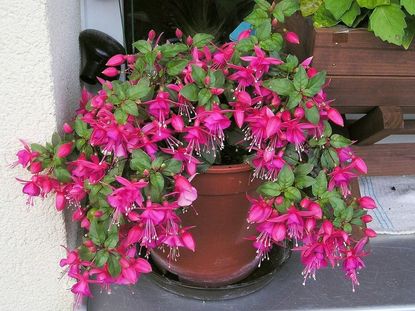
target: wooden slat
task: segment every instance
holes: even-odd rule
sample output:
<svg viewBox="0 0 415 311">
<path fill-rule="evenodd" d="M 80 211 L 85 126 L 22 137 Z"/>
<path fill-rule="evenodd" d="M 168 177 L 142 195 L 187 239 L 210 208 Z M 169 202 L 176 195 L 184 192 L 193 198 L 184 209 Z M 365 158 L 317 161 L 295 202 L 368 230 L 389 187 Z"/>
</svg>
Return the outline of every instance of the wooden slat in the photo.
<svg viewBox="0 0 415 311">
<path fill-rule="evenodd" d="M 331 80 L 330 86 L 326 90 L 330 99 L 335 98 L 334 106 L 339 107 L 341 112 L 348 113 L 353 112 L 357 113 L 366 112 L 376 106 L 398 106 L 403 107 L 404 112 L 413 111 L 415 106 L 415 77 L 378 77 L 340 76 L 329 76 Z M 360 109 L 355 108 L 360 107 Z"/>
<path fill-rule="evenodd" d="M 400 130 L 404 128 L 404 124 L 403 115 L 399 107 L 391 106 L 381 106 L 375 108 L 366 115 L 349 126 L 350 139 L 356 140 L 359 145 L 368 145 L 373 144 L 393 134 L 398 134 Z"/>
<path fill-rule="evenodd" d="M 353 146 L 353 150 L 357 153 L 356 154 L 364 159 L 368 167 L 368 175 L 373 176 L 388 176 L 411 175 L 415 175 L 415 144 L 404 143 L 402 144 L 378 144 L 366 146 Z"/>
</svg>

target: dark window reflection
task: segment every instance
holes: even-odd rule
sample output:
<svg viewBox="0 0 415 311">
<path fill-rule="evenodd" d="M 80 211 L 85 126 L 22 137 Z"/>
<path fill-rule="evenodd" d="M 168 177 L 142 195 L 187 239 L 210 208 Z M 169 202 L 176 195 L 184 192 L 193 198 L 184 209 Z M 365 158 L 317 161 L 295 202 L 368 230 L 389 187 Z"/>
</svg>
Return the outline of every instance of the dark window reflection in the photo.
<svg viewBox="0 0 415 311">
<path fill-rule="evenodd" d="M 230 33 L 242 20 L 245 16 L 249 14 L 254 4 L 254 0 L 125 0 L 124 3 L 126 40 L 127 45 L 130 49 L 133 42 L 140 39 L 145 39 L 149 30 L 153 29 L 159 34 L 164 31 L 163 41 L 174 38 L 175 28 L 180 28 L 186 35 L 200 32 L 213 34 L 219 43 L 227 41 Z"/>
</svg>

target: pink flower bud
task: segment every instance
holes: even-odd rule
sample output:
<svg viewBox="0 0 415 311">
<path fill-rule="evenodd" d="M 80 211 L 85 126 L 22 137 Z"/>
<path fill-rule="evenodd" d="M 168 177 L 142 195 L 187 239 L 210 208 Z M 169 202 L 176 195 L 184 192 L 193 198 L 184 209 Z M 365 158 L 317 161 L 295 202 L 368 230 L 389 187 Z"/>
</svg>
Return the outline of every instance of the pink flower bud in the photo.
<svg viewBox="0 0 415 311">
<path fill-rule="evenodd" d="M 284 201 L 284 198 L 282 196 L 278 196 L 275 200 L 275 202 L 277 205 L 281 205 Z"/>
<path fill-rule="evenodd" d="M 248 38 L 251 34 L 252 30 L 251 29 L 247 29 L 247 30 L 242 31 L 239 35 L 237 39 L 238 41 Z"/>
<path fill-rule="evenodd" d="M 110 67 L 106 68 L 106 69 L 102 71 L 102 75 L 103 74 L 108 77 L 114 77 L 118 76 L 120 72 L 117 68 L 113 67 Z"/>
<path fill-rule="evenodd" d="M 32 181 L 27 183 L 26 183 L 22 190 L 22 192 L 30 196 L 36 197 L 34 196 L 39 196 L 40 192 L 40 188 L 33 182 Z"/>
<path fill-rule="evenodd" d="M 313 58 L 313 56 L 309 57 L 302 62 L 301 65 L 306 69 L 311 65 Z"/>
<path fill-rule="evenodd" d="M 175 130 L 175 131 L 179 132 L 183 132 L 184 127 L 184 123 L 183 118 L 179 115 L 172 115 L 172 119 L 171 117 L 172 122 L 172 126 Z"/>
<path fill-rule="evenodd" d="M 89 229 L 90 225 L 90 223 L 87 217 L 86 217 L 82 219 L 81 223 L 81 227 L 87 229 Z"/>
<path fill-rule="evenodd" d="M 183 35 L 183 32 L 178 28 L 176 28 L 175 34 L 178 39 L 181 39 Z"/>
<path fill-rule="evenodd" d="M 84 216 L 84 210 L 82 208 L 78 208 L 77 211 L 76 209 L 72 216 L 72 221 L 80 221 Z"/>
<path fill-rule="evenodd" d="M 316 226 L 316 222 L 315 218 L 308 218 L 307 220 L 306 218 L 305 224 L 305 228 L 307 232 L 311 232 L 315 227 Z"/>
<path fill-rule="evenodd" d="M 132 64 L 135 63 L 136 59 L 136 56 L 132 54 L 128 55 L 126 55 L 125 58 L 128 64 Z"/>
<path fill-rule="evenodd" d="M 36 174 L 42 171 L 43 170 L 42 163 L 40 162 L 32 162 L 30 166 L 30 171 L 32 174 Z"/>
<path fill-rule="evenodd" d="M 156 36 L 156 32 L 154 30 L 150 30 L 148 33 L 148 39 L 149 41 L 153 41 Z"/>
<path fill-rule="evenodd" d="M 65 208 L 66 204 L 66 199 L 64 193 L 60 192 L 57 192 L 56 195 L 56 199 L 55 206 L 57 211 L 61 211 Z"/>
<path fill-rule="evenodd" d="M 61 158 L 65 158 L 66 157 L 71 153 L 73 144 L 72 142 L 67 142 L 69 143 L 62 144 L 58 149 L 57 153 L 57 157 Z"/>
<path fill-rule="evenodd" d="M 312 201 L 308 198 L 303 198 L 300 202 L 300 206 L 303 208 L 308 208 L 310 204 Z"/>
<path fill-rule="evenodd" d="M 366 196 L 359 198 L 358 201 L 359 204 L 362 208 L 367 209 L 374 209 L 376 208 L 376 204 L 374 200 L 370 197 Z"/>
<path fill-rule="evenodd" d="M 286 228 L 285 224 L 279 223 L 277 223 L 273 226 L 272 231 L 272 239 L 277 242 L 282 241 L 285 239 L 286 235 Z"/>
<path fill-rule="evenodd" d="M 112 66 L 116 67 L 122 65 L 125 61 L 125 55 L 119 54 L 117 54 L 113 56 L 107 61 L 106 66 Z"/>
<path fill-rule="evenodd" d="M 315 202 L 312 202 L 309 207 L 309 210 L 313 212 L 314 212 L 314 217 L 318 219 L 321 219 L 323 215 L 322 214 L 322 210 L 319 204 Z"/>
<path fill-rule="evenodd" d="M 356 157 L 353 161 L 353 165 L 359 172 L 363 174 L 367 174 L 368 170 L 366 165 L 363 159 L 359 157 Z"/>
<path fill-rule="evenodd" d="M 344 122 L 342 117 L 340 113 L 335 109 L 333 108 L 329 108 L 327 112 L 328 118 L 334 123 L 340 126 L 344 126 Z"/>
<path fill-rule="evenodd" d="M 297 34 L 293 32 L 286 32 L 285 37 L 286 41 L 293 44 L 299 44 L 300 42 L 299 38 Z"/>
<path fill-rule="evenodd" d="M 274 95 L 271 102 L 271 105 L 277 108 L 281 103 L 281 99 L 278 95 Z"/>
<path fill-rule="evenodd" d="M 98 210 L 94 212 L 94 216 L 95 218 L 99 218 L 104 214 L 103 211 L 99 210 Z"/>
<path fill-rule="evenodd" d="M 137 243 L 141 238 L 143 234 L 143 229 L 141 226 L 137 225 L 136 225 L 129 230 L 127 237 L 125 241 L 126 245 L 129 246 L 129 245 Z"/>
<path fill-rule="evenodd" d="M 194 252 L 195 250 L 195 244 L 194 240 L 192 236 L 189 232 L 185 231 L 181 234 L 181 236 L 184 246 Z"/>
<path fill-rule="evenodd" d="M 363 215 L 361 218 L 361 219 L 364 223 L 368 223 L 372 221 L 373 219 L 374 218 L 370 215 Z"/>
<path fill-rule="evenodd" d="M 370 238 L 373 238 L 377 236 L 377 234 L 373 229 L 367 228 L 363 230 L 363 231 L 365 235 L 366 236 Z"/>
<path fill-rule="evenodd" d="M 87 240 L 82 243 L 86 246 L 84 247 L 90 248 L 94 246 L 94 242 L 93 244 L 92 240 Z"/>
<path fill-rule="evenodd" d="M 210 77 L 208 76 L 206 76 L 204 80 L 204 84 L 207 85 L 209 85 L 211 81 Z"/>
<path fill-rule="evenodd" d="M 191 46 L 193 42 L 193 38 L 190 36 L 188 36 L 186 40 L 186 44 L 190 46 L 190 44 Z"/>
<path fill-rule="evenodd" d="M 271 24 L 273 28 L 276 28 L 278 25 L 278 20 L 275 18 L 273 18 Z"/>
<path fill-rule="evenodd" d="M 294 117 L 297 119 L 302 119 L 304 117 L 305 113 L 303 108 L 301 107 L 297 107 L 294 112 Z"/>
<path fill-rule="evenodd" d="M 329 220 L 325 220 L 322 225 L 322 228 L 325 234 L 330 235 L 332 234 L 333 230 L 333 225 Z"/>
<path fill-rule="evenodd" d="M 310 109 L 314 106 L 314 102 L 313 101 L 309 101 L 306 103 L 306 107 L 309 109 Z"/>
<path fill-rule="evenodd" d="M 69 134 L 73 132 L 73 128 L 67 123 L 64 123 L 63 128 L 64 133 Z"/>
</svg>

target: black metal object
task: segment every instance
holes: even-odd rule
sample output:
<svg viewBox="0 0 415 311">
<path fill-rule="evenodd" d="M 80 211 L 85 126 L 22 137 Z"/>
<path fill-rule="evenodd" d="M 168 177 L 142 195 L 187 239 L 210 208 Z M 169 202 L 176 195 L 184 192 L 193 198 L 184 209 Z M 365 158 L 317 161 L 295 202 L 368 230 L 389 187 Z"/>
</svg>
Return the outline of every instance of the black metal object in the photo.
<svg viewBox="0 0 415 311">
<path fill-rule="evenodd" d="M 131 52 L 132 43 L 140 39 L 146 39 L 149 30 L 154 29 L 158 35 L 163 32 L 162 42 L 169 39 L 175 38 L 175 29 L 179 28 L 183 31 L 185 35 L 192 35 L 196 33 L 209 33 L 215 36 L 215 39 L 218 43 L 228 41 L 229 35 L 242 20 L 245 17 L 249 14 L 255 3 L 253 0 L 183 0 L 177 1 L 155 0 L 126 0 L 124 3 L 125 29 L 126 45 L 129 52 Z"/>
<path fill-rule="evenodd" d="M 117 77 L 111 79 L 107 77 L 102 76 L 101 73 L 105 68 L 105 64 L 110 57 L 120 53 L 125 54 L 125 49 L 120 43 L 110 36 L 103 32 L 92 29 L 86 29 L 81 32 L 79 36 L 79 40 L 81 48 L 82 57 L 84 65 L 81 71 L 80 78 L 83 82 L 90 84 L 95 84 L 98 82 L 96 78 L 98 76 L 105 78 L 107 80 L 112 80 Z"/>
<path fill-rule="evenodd" d="M 259 290 L 268 284 L 285 262 L 289 259 L 291 253 L 290 248 L 274 247 L 269 254 L 270 259 L 262 262 L 260 267 L 257 268 L 253 273 L 243 280 L 235 284 L 214 288 L 200 287 L 180 282 L 179 277 L 166 271 L 162 271 L 153 264 L 153 273 L 149 276 L 157 285 L 171 293 L 181 296 L 205 301 L 233 299 L 251 294 Z"/>
</svg>

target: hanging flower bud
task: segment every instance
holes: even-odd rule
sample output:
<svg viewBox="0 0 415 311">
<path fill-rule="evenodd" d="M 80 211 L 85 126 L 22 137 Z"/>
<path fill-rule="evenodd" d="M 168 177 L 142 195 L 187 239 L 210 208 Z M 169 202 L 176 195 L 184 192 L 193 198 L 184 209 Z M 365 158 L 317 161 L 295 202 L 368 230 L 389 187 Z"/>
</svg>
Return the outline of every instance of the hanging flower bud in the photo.
<svg viewBox="0 0 415 311">
<path fill-rule="evenodd" d="M 181 39 L 183 35 L 183 32 L 178 28 L 176 28 L 175 34 L 178 39 Z"/>
<path fill-rule="evenodd" d="M 22 190 L 22 192 L 30 196 L 39 196 L 40 193 L 40 189 L 35 183 L 31 181 L 31 182 L 26 183 Z"/>
<path fill-rule="evenodd" d="M 171 117 L 172 123 L 171 122 L 172 126 L 177 132 L 183 132 L 184 127 L 184 123 L 183 118 L 179 115 L 172 115 L 172 119 Z"/>
<path fill-rule="evenodd" d="M 189 232 L 182 229 L 181 232 L 181 236 L 184 246 L 194 252 L 195 250 L 195 244 L 194 240 L 192 236 Z"/>
<path fill-rule="evenodd" d="M 299 44 L 300 42 L 299 38 L 297 34 L 293 32 L 286 32 L 285 37 L 286 41 L 293 44 Z"/>
<path fill-rule="evenodd" d="M 367 174 L 368 170 L 367 166 L 363 159 L 359 157 L 355 157 L 352 163 L 352 164 L 359 172 L 363 174 Z"/>
<path fill-rule="evenodd" d="M 60 158 L 64 158 L 68 156 L 71 153 L 73 144 L 72 142 L 68 142 L 68 143 L 63 144 L 58 148 L 57 155 Z"/>
<path fill-rule="evenodd" d="M 148 33 L 148 41 L 153 41 L 156 36 L 156 32 L 154 30 L 150 30 Z"/>
<path fill-rule="evenodd" d="M 32 162 L 30 166 L 30 171 L 32 174 L 36 174 L 42 171 L 43 170 L 42 163 L 40 162 Z"/>
<path fill-rule="evenodd" d="M 365 214 L 367 215 L 363 215 L 361 218 L 361 220 L 365 223 L 367 223 L 372 222 L 373 218 L 371 215 Z"/>
<path fill-rule="evenodd" d="M 370 197 L 366 196 L 359 198 L 358 201 L 359 204 L 362 208 L 367 209 L 374 209 L 376 208 L 376 204 L 374 200 Z"/>
<path fill-rule="evenodd" d="M 306 103 L 306 107 L 309 109 L 311 109 L 314 105 L 313 101 L 309 101 Z"/>
<path fill-rule="evenodd" d="M 56 199 L 55 206 L 57 211 L 61 211 L 65 208 L 66 204 L 66 199 L 64 193 L 60 192 L 57 192 L 56 195 Z"/>
<path fill-rule="evenodd" d="M 106 69 L 102 71 L 102 75 L 103 74 L 108 77 L 115 77 L 119 75 L 120 73 L 120 72 L 117 68 L 113 67 L 110 67 L 106 68 Z"/>
<path fill-rule="evenodd" d="M 186 40 L 186 44 L 190 46 L 190 44 L 191 46 L 193 42 L 193 38 L 190 36 L 188 36 Z"/>
<path fill-rule="evenodd" d="M 373 229 L 367 228 L 363 230 L 363 231 L 365 235 L 366 236 L 370 238 L 373 238 L 377 236 L 377 234 Z"/>
<path fill-rule="evenodd" d="M 273 18 L 271 23 L 273 28 L 276 28 L 278 25 L 278 20 L 275 18 Z"/>
<path fill-rule="evenodd" d="M 297 119 L 302 119 L 304 117 L 305 113 L 303 108 L 301 107 L 297 107 L 294 112 L 294 117 Z"/>
<path fill-rule="evenodd" d="M 341 115 L 337 110 L 333 108 L 329 108 L 327 112 L 327 115 L 330 120 L 334 123 L 338 125 L 343 127 L 344 126 L 344 122 L 342 117 Z"/>
<path fill-rule="evenodd" d="M 125 55 L 119 54 L 117 54 L 113 56 L 107 61 L 106 66 L 118 66 L 122 65 L 125 61 Z"/>
<path fill-rule="evenodd" d="M 252 31 L 251 29 L 247 29 L 247 30 L 242 31 L 239 35 L 237 39 L 239 41 L 250 37 Z"/>
<path fill-rule="evenodd" d="M 67 123 L 64 123 L 63 128 L 64 133 L 69 134 L 73 132 L 73 128 Z"/>
<path fill-rule="evenodd" d="M 128 64 L 132 64 L 135 63 L 136 59 L 136 56 L 132 54 L 130 55 L 126 55 L 125 58 Z"/>
</svg>

